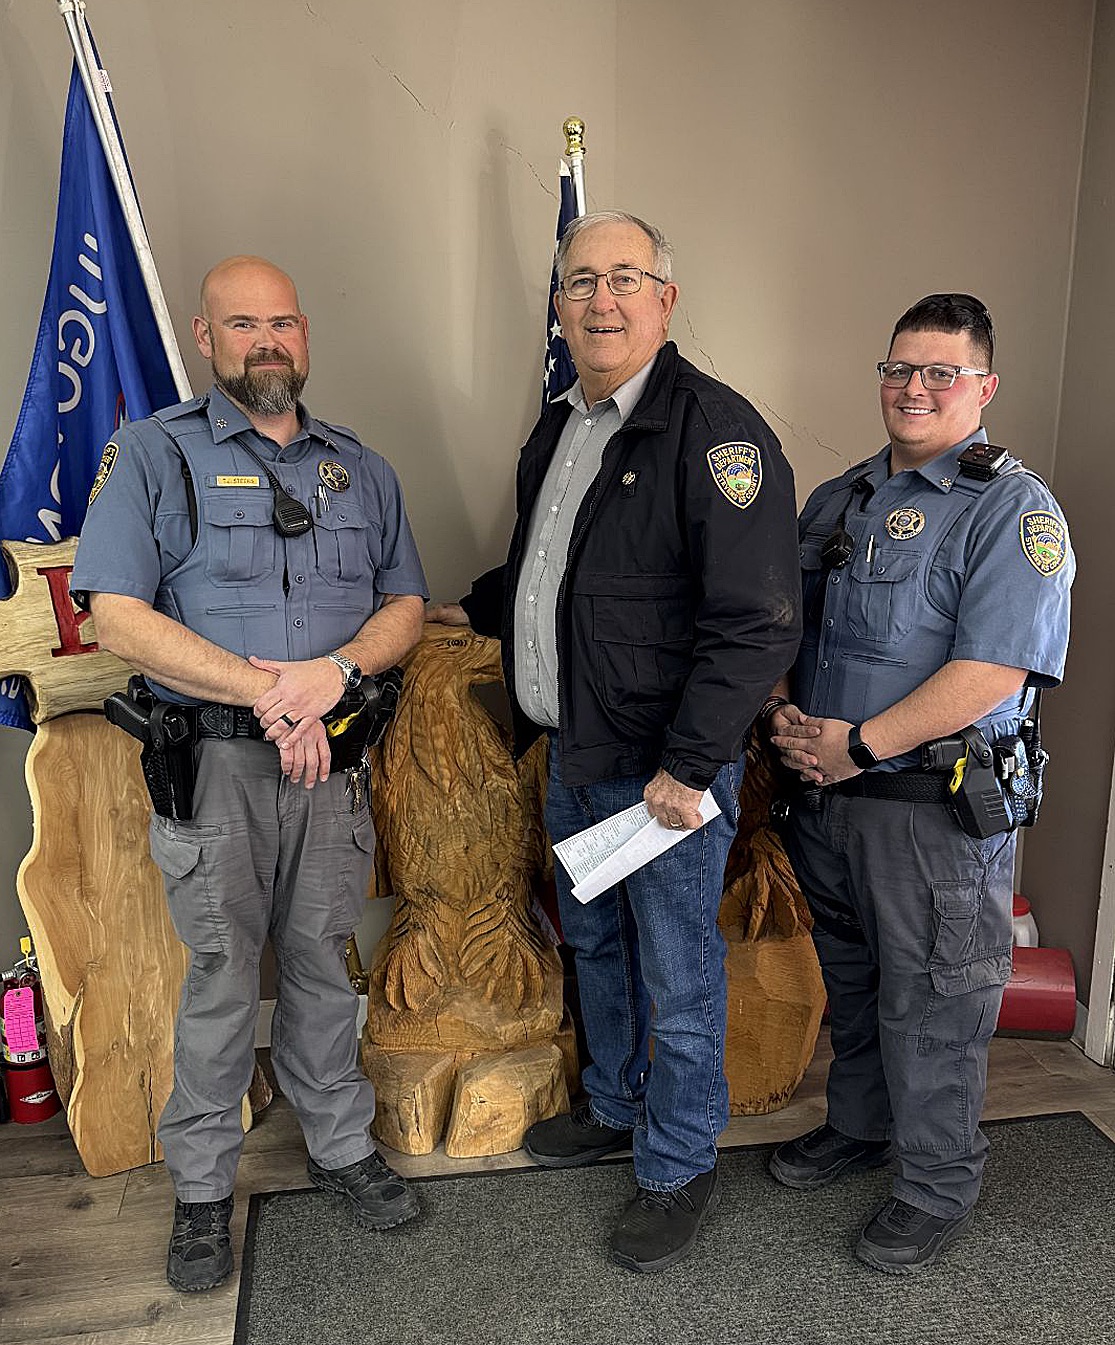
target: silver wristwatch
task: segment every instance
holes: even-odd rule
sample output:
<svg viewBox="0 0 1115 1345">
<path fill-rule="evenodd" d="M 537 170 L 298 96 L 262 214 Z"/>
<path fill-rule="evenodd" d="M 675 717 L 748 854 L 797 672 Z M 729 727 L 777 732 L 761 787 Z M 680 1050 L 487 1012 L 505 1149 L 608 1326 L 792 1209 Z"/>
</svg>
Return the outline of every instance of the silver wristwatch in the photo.
<svg viewBox="0 0 1115 1345">
<path fill-rule="evenodd" d="M 360 668 L 354 661 L 337 652 L 331 652 L 325 656 L 341 670 L 344 677 L 343 691 L 355 690 L 361 684 L 362 676 Z"/>
</svg>

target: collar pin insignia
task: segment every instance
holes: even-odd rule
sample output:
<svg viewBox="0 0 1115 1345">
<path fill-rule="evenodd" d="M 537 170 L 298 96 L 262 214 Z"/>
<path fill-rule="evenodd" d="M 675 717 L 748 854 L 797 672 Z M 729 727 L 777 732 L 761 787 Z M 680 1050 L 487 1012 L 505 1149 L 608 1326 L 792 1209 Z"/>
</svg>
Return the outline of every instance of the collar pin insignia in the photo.
<svg viewBox="0 0 1115 1345">
<path fill-rule="evenodd" d="M 221 429 L 227 428 L 228 422 L 223 418 L 217 418 L 216 423 L 216 428 Z"/>
</svg>

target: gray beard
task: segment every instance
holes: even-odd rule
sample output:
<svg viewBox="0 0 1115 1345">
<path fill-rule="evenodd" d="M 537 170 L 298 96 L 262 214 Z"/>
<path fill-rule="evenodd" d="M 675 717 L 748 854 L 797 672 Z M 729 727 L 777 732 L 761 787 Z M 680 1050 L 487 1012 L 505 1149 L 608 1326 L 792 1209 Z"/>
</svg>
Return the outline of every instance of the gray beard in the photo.
<svg viewBox="0 0 1115 1345">
<path fill-rule="evenodd" d="M 226 394 L 250 413 L 267 416 L 283 415 L 295 410 L 307 378 L 292 368 L 284 371 L 247 369 L 243 374 L 223 378 L 214 370 L 215 382 Z"/>
</svg>

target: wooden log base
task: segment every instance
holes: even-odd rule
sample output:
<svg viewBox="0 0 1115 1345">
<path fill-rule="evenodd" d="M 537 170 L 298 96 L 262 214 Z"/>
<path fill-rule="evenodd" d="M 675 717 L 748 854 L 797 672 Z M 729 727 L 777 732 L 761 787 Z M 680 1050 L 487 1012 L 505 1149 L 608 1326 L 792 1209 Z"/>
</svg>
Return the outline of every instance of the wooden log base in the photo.
<svg viewBox="0 0 1115 1345">
<path fill-rule="evenodd" d="M 375 1086 L 376 1110 L 372 1128 L 376 1138 L 397 1151 L 408 1154 L 426 1154 L 432 1152 L 442 1136 L 452 1096 L 458 1062 L 470 1058 L 454 1052 L 403 1052 L 385 1051 L 364 1038 L 361 1054 L 362 1069 Z"/>
<path fill-rule="evenodd" d="M 825 1000 L 824 986 L 811 938 L 806 933 L 789 939 L 727 940 L 728 1011 L 725 1062 L 731 1115 L 757 1115 L 779 1110 L 789 1102 L 813 1055 Z"/>
<path fill-rule="evenodd" d="M 536 1122 L 569 1109 L 569 1100 L 562 1050 L 552 1043 L 506 1053 L 478 1056 L 460 1070 L 445 1145 L 445 1154 L 453 1159 L 511 1152 L 520 1147 L 525 1131 Z"/>
</svg>

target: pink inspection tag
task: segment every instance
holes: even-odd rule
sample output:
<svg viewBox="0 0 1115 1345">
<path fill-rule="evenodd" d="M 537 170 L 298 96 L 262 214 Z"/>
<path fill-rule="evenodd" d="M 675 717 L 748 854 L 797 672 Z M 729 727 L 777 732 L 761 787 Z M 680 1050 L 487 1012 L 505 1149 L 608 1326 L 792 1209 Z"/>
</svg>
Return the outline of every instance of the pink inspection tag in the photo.
<svg viewBox="0 0 1115 1345">
<path fill-rule="evenodd" d="M 23 987 L 6 991 L 3 997 L 3 1011 L 5 1046 L 5 1055 L 9 1060 L 18 1061 L 20 1057 L 39 1053 L 41 1049 L 36 1029 L 34 1001 L 34 991 L 32 987 Z"/>
</svg>

